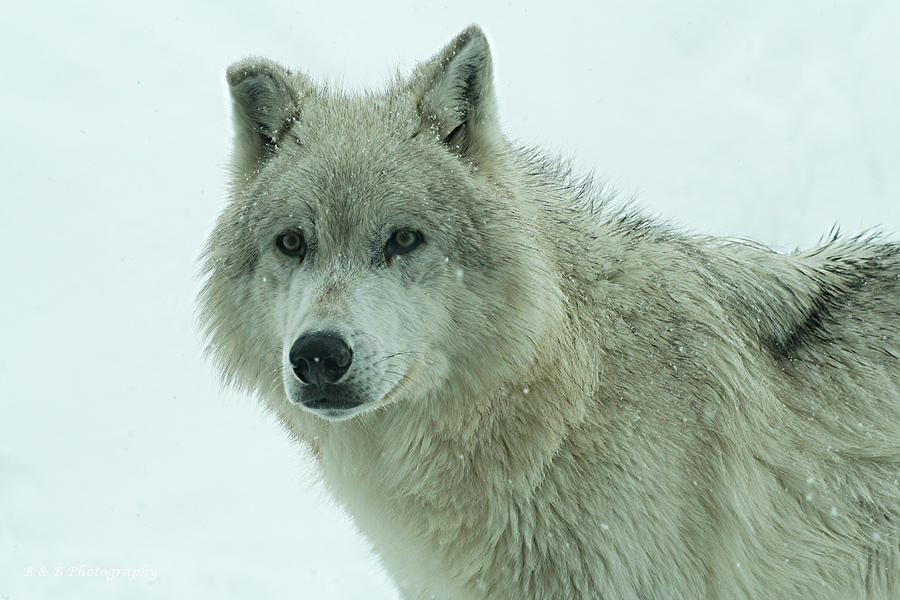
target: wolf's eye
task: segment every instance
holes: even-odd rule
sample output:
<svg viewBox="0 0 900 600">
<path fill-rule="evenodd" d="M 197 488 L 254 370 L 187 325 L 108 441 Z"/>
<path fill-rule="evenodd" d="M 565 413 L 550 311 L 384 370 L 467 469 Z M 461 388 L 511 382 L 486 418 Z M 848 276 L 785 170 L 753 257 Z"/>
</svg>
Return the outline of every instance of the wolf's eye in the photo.
<svg viewBox="0 0 900 600">
<path fill-rule="evenodd" d="M 393 256 L 405 254 L 417 248 L 424 240 L 422 234 L 418 231 L 404 228 L 398 230 L 393 233 L 385 246 L 384 251 L 385 257 L 388 261 Z"/>
<path fill-rule="evenodd" d="M 306 252 L 306 244 L 302 232 L 298 230 L 291 230 L 281 233 L 276 239 L 276 247 L 284 254 L 288 256 L 303 258 Z"/>
</svg>

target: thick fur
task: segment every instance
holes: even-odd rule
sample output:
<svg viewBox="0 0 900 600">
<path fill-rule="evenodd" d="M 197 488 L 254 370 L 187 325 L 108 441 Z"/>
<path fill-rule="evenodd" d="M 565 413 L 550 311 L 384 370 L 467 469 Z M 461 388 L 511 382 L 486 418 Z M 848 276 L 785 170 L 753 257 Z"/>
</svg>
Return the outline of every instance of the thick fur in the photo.
<svg viewBox="0 0 900 600">
<path fill-rule="evenodd" d="M 233 196 L 208 241 L 199 316 L 226 381 L 254 391 L 319 462 L 326 484 L 369 538 L 406 598 L 808 599 L 897 599 L 900 592 L 900 247 L 872 236 L 841 240 L 836 235 L 814 250 L 783 256 L 753 243 L 687 236 L 613 206 L 588 180 L 575 180 L 561 164 L 514 146 L 499 132 L 491 78 L 491 61 L 485 36 L 474 26 L 386 92 L 350 95 L 326 89 L 265 59 L 248 59 L 229 68 L 236 130 Z M 354 350 L 347 386 L 365 404 L 342 421 L 308 411 L 296 402 L 302 388 L 288 364 L 287 350 L 299 334 L 328 327 L 343 333 Z M 421 230 L 425 244 L 388 262 L 381 249 L 398 226 Z M 280 231 L 302 229 L 310 249 L 301 263 L 278 254 L 274 242 Z"/>
</svg>

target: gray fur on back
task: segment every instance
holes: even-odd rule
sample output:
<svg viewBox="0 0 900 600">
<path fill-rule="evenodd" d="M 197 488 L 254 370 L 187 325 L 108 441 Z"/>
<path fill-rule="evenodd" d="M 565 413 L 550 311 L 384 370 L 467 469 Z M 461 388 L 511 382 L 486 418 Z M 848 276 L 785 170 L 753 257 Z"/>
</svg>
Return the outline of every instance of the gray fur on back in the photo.
<svg viewBox="0 0 900 600">
<path fill-rule="evenodd" d="M 875 235 L 829 240 L 813 250 L 783 256 L 756 244 L 686 235 L 623 209 L 558 162 L 511 144 L 498 128 L 488 45 L 474 26 L 385 92 L 353 96 L 318 87 L 304 76 L 263 59 L 249 59 L 229 68 L 236 129 L 232 197 L 203 252 L 207 277 L 198 304 L 210 351 L 227 381 L 254 391 L 317 460 L 328 488 L 354 518 L 407 598 L 812 599 L 897 599 L 900 588 L 900 247 Z M 325 324 L 345 330 L 357 353 L 350 375 L 371 401 L 353 418 L 334 422 L 290 402 L 297 384 L 285 362 L 286 348 L 304 329 Z M 425 233 L 425 246 L 390 263 L 380 253 L 385 239 L 396 227 L 414 227 Z M 310 251 L 300 264 L 289 264 L 273 250 L 275 235 L 291 226 L 308 234 Z"/>
</svg>

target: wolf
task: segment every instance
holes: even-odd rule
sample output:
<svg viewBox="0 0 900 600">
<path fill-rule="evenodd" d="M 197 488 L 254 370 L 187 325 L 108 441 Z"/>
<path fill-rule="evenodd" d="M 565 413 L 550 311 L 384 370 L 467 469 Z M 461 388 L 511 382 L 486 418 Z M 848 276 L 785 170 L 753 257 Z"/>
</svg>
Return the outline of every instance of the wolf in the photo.
<svg viewBox="0 0 900 600">
<path fill-rule="evenodd" d="M 507 139 L 499 127 L 489 47 L 482 30 L 472 25 L 408 76 L 399 75 L 382 91 L 351 93 L 330 88 L 262 57 L 245 59 L 226 70 L 235 124 L 231 197 L 203 249 L 198 315 L 212 357 L 226 382 L 255 393 L 317 462 L 329 490 L 367 537 L 404 598 L 491 599 L 898 599 L 900 590 L 900 246 L 876 234 L 828 238 L 812 250 L 783 255 L 751 242 L 689 235 L 643 216 L 561 162 Z"/>
</svg>

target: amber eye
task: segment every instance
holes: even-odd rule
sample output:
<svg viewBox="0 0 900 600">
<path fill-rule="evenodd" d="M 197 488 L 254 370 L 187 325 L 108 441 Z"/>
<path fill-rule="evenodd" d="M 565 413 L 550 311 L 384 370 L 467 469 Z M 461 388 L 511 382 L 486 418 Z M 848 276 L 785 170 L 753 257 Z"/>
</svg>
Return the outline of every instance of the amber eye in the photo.
<svg viewBox="0 0 900 600">
<path fill-rule="evenodd" d="M 280 234 L 276 239 L 276 245 L 280 252 L 288 256 L 303 258 L 306 252 L 306 244 L 302 232 L 298 230 L 290 230 Z"/>
<path fill-rule="evenodd" d="M 418 247 L 424 240 L 422 234 L 418 231 L 404 228 L 398 230 L 393 233 L 384 248 L 384 253 L 387 260 L 394 256 L 408 253 Z"/>
</svg>

